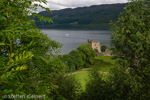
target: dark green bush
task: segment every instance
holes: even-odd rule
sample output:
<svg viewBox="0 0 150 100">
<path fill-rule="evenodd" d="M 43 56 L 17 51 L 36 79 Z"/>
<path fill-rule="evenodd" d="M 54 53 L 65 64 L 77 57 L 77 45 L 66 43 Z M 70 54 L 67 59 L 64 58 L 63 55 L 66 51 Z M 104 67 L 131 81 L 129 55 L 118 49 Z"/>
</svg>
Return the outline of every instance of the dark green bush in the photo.
<svg viewBox="0 0 150 100">
<path fill-rule="evenodd" d="M 54 75 L 53 78 L 53 82 L 56 86 L 56 89 L 52 90 L 54 91 L 51 91 L 50 97 L 54 99 L 55 100 L 60 100 L 64 99 L 69 100 L 78 100 L 79 98 L 79 96 L 81 92 L 81 87 L 80 83 L 77 82 L 73 76 L 69 75 Z"/>
<path fill-rule="evenodd" d="M 105 52 L 105 51 L 108 47 L 106 45 L 102 45 L 104 46 L 101 46 L 101 51 L 104 52 Z"/>
</svg>

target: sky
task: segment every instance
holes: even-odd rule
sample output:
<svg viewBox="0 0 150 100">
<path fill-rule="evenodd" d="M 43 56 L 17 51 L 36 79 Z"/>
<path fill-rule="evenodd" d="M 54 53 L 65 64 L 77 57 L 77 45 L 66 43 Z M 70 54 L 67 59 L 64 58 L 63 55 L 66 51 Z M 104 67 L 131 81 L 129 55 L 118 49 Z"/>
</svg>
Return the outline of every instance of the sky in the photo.
<svg viewBox="0 0 150 100">
<path fill-rule="evenodd" d="M 47 5 L 44 5 L 47 7 L 51 9 L 52 10 L 58 10 L 66 8 L 72 8 L 81 7 L 95 5 L 106 4 L 121 3 L 125 3 L 129 0 L 46 0 L 48 1 Z M 38 10 L 41 11 L 41 9 Z"/>
</svg>

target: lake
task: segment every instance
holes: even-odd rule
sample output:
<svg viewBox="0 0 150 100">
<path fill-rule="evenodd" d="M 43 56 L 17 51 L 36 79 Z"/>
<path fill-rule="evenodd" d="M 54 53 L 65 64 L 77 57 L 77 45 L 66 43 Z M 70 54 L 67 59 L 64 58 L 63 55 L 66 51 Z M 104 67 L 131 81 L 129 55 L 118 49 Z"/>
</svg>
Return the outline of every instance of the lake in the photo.
<svg viewBox="0 0 150 100">
<path fill-rule="evenodd" d="M 62 53 L 60 54 L 66 54 L 73 50 L 74 50 L 78 47 L 79 47 L 80 44 L 87 43 L 87 39 L 91 39 L 95 41 L 99 41 L 101 46 L 103 45 L 110 46 L 111 36 L 111 32 L 109 31 L 92 30 L 63 30 L 47 29 L 43 29 L 42 32 L 46 34 L 47 34 L 47 36 L 51 38 L 51 39 L 62 43 L 63 45 L 62 49 Z"/>
</svg>

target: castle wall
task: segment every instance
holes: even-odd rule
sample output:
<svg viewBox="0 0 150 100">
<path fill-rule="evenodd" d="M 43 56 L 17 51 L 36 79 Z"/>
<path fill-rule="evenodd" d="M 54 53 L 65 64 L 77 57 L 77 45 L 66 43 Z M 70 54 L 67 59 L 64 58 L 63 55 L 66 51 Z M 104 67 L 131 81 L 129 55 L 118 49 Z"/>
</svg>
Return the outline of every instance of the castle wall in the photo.
<svg viewBox="0 0 150 100">
<path fill-rule="evenodd" d="M 98 53 L 102 53 L 101 52 L 100 42 L 96 42 L 92 40 L 88 39 L 88 43 L 90 43 L 91 44 L 93 49 L 97 51 Z"/>
<path fill-rule="evenodd" d="M 105 52 L 105 56 L 112 56 L 112 51 L 108 49 L 106 49 Z"/>
<path fill-rule="evenodd" d="M 93 49 L 97 51 L 97 56 L 112 56 L 112 51 L 108 49 L 105 50 L 105 52 L 101 52 L 100 42 L 96 42 L 92 40 L 88 39 L 88 43 L 91 44 Z"/>
<path fill-rule="evenodd" d="M 100 43 L 98 42 L 92 42 L 92 47 L 95 51 L 96 49 L 98 53 L 101 53 Z"/>
</svg>

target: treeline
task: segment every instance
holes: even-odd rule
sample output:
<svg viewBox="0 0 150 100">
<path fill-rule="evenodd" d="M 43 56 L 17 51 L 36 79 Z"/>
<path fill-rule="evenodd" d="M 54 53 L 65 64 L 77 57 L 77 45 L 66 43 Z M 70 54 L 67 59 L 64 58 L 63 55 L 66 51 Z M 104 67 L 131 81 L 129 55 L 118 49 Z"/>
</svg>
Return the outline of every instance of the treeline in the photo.
<svg viewBox="0 0 150 100">
<path fill-rule="evenodd" d="M 43 16 L 52 18 L 53 22 L 54 23 L 50 23 L 42 21 L 42 22 L 36 18 L 35 17 L 35 22 L 38 28 L 45 29 L 90 29 L 109 30 L 110 28 L 110 21 L 116 21 L 118 19 L 118 15 L 125 10 L 122 8 L 124 7 L 128 4 L 106 4 L 104 5 L 96 5 L 88 7 L 81 7 L 73 9 L 68 8 L 68 9 L 59 10 L 55 10 L 51 13 L 47 11 L 45 11 L 38 13 L 38 14 Z"/>
</svg>

